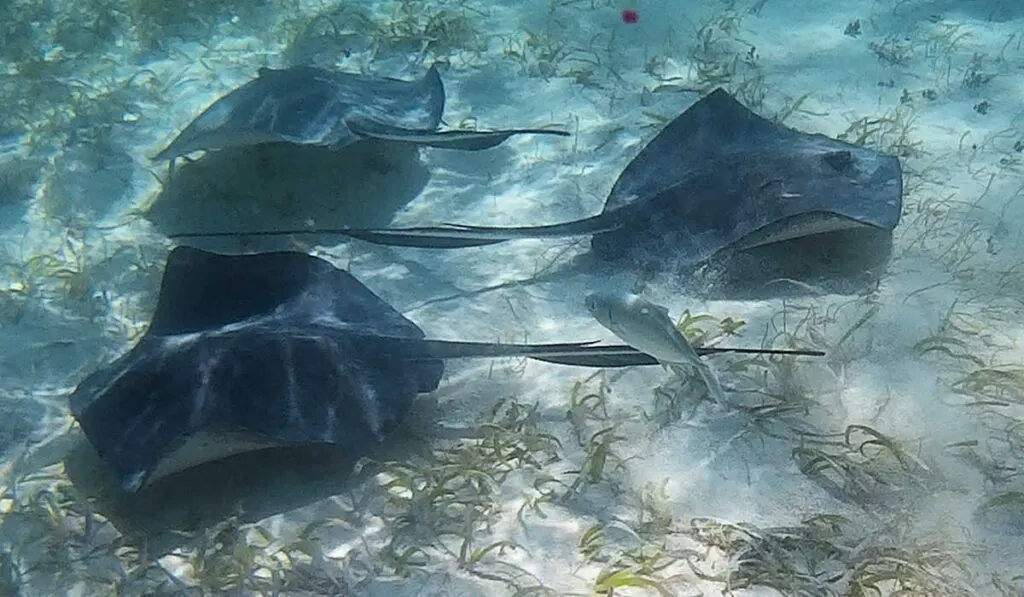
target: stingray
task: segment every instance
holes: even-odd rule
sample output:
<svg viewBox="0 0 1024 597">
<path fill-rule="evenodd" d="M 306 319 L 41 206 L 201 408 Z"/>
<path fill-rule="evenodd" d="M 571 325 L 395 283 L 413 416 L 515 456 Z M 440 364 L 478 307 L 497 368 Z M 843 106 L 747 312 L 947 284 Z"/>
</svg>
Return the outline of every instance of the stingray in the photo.
<svg viewBox="0 0 1024 597">
<path fill-rule="evenodd" d="M 518 134 L 540 134 L 568 136 L 569 132 L 549 129 L 518 129 L 487 131 L 450 130 L 439 132 L 445 101 L 445 91 L 435 64 L 420 81 L 407 81 L 339 72 L 308 66 L 297 66 L 284 69 L 260 68 L 257 77 L 217 100 L 184 129 L 169 145 L 155 156 L 155 160 L 167 160 L 199 150 L 214 150 L 270 143 L 288 143 L 340 150 L 364 138 L 404 142 L 441 148 L 475 150 L 491 148 Z"/>
<path fill-rule="evenodd" d="M 244 234 L 283 234 L 326 233 L 341 234 L 381 244 L 427 248 L 454 248 L 487 245 L 515 239 L 592 235 L 591 246 L 596 255 L 606 259 L 634 258 L 638 260 L 671 258 L 681 264 L 697 264 L 724 252 L 735 252 L 787 240 L 835 231 L 872 230 L 889 237 L 900 219 L 902 203 L 902 170 L 898 158 L 822 135 L 800 132 L 757 115 L 720 88 L 692 104 L 646 145 L 618 177 L 600 214 L 578 220 L 543 226 L 489 227 L 449 224 L 442 226 L 369 230 L 352 229 L 319 229 L 248 232 Z M 176 236 L 232 236 L 235 232 Z"/>
<path fill-rule="evenodd" d="M 380 442 L 407 413 L 416 395 L 437 390 L 448 358 L 525 356 L 565 365 L 612 367 L 658 364 L 654 358 L 626 346 L 595 346 L 591 343 L 509 344 L 431 340 L 418 327 L 348 273 L 315 256 L 298 251 L 226 256 L 181 246 L 169 254 L 154 315 L 146 333 L 129 352 L 83 379 L 70 398 L 70 409 L 91 444 L 126 492 L 133 493 L 157 479 L 208 461 L 259 449 L 293 445 L 332 444 L 357 454 Z M 821 352 L 716 348 L 703 351 L 803 354 L 817 355 Z"/>
</svg>

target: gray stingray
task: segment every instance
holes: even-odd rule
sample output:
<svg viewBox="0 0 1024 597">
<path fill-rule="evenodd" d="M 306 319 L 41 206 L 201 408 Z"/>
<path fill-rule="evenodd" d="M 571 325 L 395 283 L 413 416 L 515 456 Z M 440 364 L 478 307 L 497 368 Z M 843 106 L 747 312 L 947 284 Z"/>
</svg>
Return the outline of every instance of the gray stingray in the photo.
<svg viewBox="0 0 1024 597">
<path fill-rule="evenodd" d="M 660 132 L 619 175 L 600 215 L 554 225 L 519 227 L 482 227 L 452 224 L 433 227 L 366 230 L 355 229 L 262 231 L 253 234 L 335 233 L 383 244 L 429 248 L 453 248 L 486 245 L 513 239 L 592 235 L 592 250 L 604 259 L 669 257 L 680 263 L 700 263 L 722 252 L 736 251 L 825 232 L 870 229 L 888 237 L 899 221 L 902 204 L 902 170 L 898 158 L 821 135 L 799 132 L 755 114 L 720 88 L 694 103 Z"/>
<path fill-rule="evenodd" d="M 567 136 L 569 132 L 546 129 L 518 129 L 487 131 L 439 131 L 445 102 L 445 90 L 435 64 L 420 81 L 407 81 L 339 72 L 308 66 L 299 66 L 282 69 L 261 68 L 257 77 L 223 96 L 206 109 L 153 159 L 166 160 L 200 150 L 213 150 L 278 142 L 324 147 L 339 150 L 361 139 L 376 139 L 405 142 L 450 149 L 477 150 L 493 147 L 515 134 L 549 134 Z"/>
<path fill-rule="evenodd" d="M 269 447 L 308 444 L 334 444 L 357 454 L 380 441 L 407 413 L 416 394 L 437 390 L 448 358 L 524 356 L 566 365 L 609 367 L 658 364 L 653 357 L 626 346 L 592 346 L 588 343 L 524 345 L 427 340 L 423 331 L 350 275 L 319 258 L 298 251 L 226 256 L 187 247 L 176 247 L 168 257 L 156 310 L 145 336 L 128 352 L 86 378 L 69 398 L 71 411 L 103 462 L 112 470 L 124 490 L 133 493 L 159 477 L 230 455 Z M 817 352 L 717 348 L 703 351 L 821 355 Z"/>
</svg>

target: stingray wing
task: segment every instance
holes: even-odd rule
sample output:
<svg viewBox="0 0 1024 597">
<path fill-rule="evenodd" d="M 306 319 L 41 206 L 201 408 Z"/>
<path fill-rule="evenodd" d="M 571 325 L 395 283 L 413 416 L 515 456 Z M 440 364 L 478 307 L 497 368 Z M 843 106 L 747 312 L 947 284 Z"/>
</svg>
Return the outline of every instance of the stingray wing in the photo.
<svg viewBox="0 0 1024 597">
<path fill-rule="evenodd" d="M 217 100 L 182 131 L 177 138 L 156 156 L 155 160 L 165 160 L 199 150 L 213 150 L 272 142 L 323 145 L 341 142 L 345 137 L 354 138 L 340 122 L 352 107 L 337 100 L 337 87 L 331 72 L 309 67 L 298 67 L 284 70 L 261 69 L 259 76 Z"/>
<path fill-rule="evenodd" d="M 661 130 L 637 155 L 621 173 L 613 186 L 604 208 L 606 212 L 616 211 L 635 203 L 644 204 L 683 184 L 696 173 L 704 171 L 732 152 L 736 146 L 759 139 L 772 131 L 772 125 L 745 107 L 720 87 L 693 104 Z"/>
<path fill-rule="evenodd" d="M 150 335 L 167 336 L 216 329 L 255 318 L 270 317 L 283 321 L 327 324 L 346 331 L 392 336 L 420 338 L 424 336 L 421 329 L 351 275 L 322 259 L 301 252 L 285 251 L 243 255 L 224 255 L 186 246 L 178 246 L 171 251 L 167 258 L 156 309 L 148 331 Z"/>
<path fill-rule="evenodd" d="M 385 125 L 432 129 L 439 124 L 444 104 L 444 91 L 436 67 L 432 67 L 425 77 L 416 82 L 335 72 L 308 66 L 299 66 L 286 69 L 261 69 L 258 77 L 220 98 L 202 113 L 169 145 L 153 159 L 168 159 L 198 150 L 212 150 L 274 142 L 283 142 L 340 149 L 361 138 L 349 129 L 345 121 L 348 116 Z"/>
</svg>

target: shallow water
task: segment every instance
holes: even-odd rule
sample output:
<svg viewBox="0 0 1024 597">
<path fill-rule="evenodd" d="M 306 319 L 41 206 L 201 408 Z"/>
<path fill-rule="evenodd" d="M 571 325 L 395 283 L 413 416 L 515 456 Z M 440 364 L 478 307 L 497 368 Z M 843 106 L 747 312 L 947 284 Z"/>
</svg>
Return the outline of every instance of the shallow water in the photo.
<svg viewBox="0 0 1024 597">
<path fill-rule="evenodd" d="M 179 11 L 150 1 L 63 3 L 23 0 L 0 8 L 0 397 L 4 495 L 0 500 L 0 585 L 11 594 L 553 595 L 572 594 L 809 594 L 1020 595 L 1024 584 L 1024 367 L 1022 360 L 1022 256 L 1024 10 L 1015 2 L 654 1 L 625 4 L 594 0 L 374 2 L 197 3 Z M 583 308 L 588 292 L 638 289 L 674 316 L 709 314 L 687 329 L 714 335 L 742 320 L 724 346 L 796 345 L 827 350 L 826 359 L 749 360 L 738 355 L 709 358 L 739 408 L 722 412 L 701 401 L 701 383 L 659 367 L 598 371 L 514 359 L 452 361 L 438 391 L 422 397 L 393 439 L 360 463 L 318 448 L 252 455 L 185 472 L 131 499 L 119 493 L 72 422 L 66 399 L 82 379 L 135 344 L 153 314 L 170 231 L 216 229 L 236 221 L 285 227 L 315 223 L 535 225 L 597 214 L 618 174 L 667 121 L 719 84 L 757 112 L 803 131 L 845 138 L 900 156 L 904 171 L 904 208 L 889 260 L 871 287 L 840 295 L 801 280 L 779 281 L 780 292 L 745 297 L 705 287 L 712 276 L 648 275 L 587 261 L 587 240 L 532 240 L 454 251 L 389 248 L 335 239 L 316 245 L 290 239 L 202 242 L 219 251 L 300 248 L 346 269 L 435 338 L 482 341 L 615 341 Z M 480 153 L 371 146 L 337 156 L 314 152 L 277 156 L 276 172 L 252 152 L 212 154 L 179 170 L 173 186 L 153 156 L 210 103 L 266 68 L 301 63 L 410 79 L 443 60 L 447 125 L 489 128 L 561 125 L 572 138 L 522 136 Z M 626 8 L 639 12 L 636 24 L 622 21 Z"/>
</svg>

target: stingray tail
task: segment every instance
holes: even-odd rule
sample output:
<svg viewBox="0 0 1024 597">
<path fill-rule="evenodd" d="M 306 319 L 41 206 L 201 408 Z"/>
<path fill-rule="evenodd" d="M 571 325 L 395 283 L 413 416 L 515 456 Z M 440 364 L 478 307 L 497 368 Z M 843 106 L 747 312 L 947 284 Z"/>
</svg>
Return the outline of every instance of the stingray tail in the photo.
<svg viewBox="0 0 1024 597">
<path fill-rule="evenodd" d="M 593 346 L 593 342 L 544 344 L 512 344 L 434 340 L 423 340 L 407 346 L 401 353 L 412 359 L 441 359 L 464 358 L 525 357 L 557 364 L 590 367 L 615 367 L 638 366 L 657 364 L 657 361 L 648 355 L 628 346 Z"/>
<path fill-rule="evenodd" d="M 544 344 L 508 344 L 477 342 L 465 342 L 441 340 L 411 340 L 407 338 L 388 338 L 374 337 L 374 341 L 383 347 L 382 343 L 390 341 L 397 345 L 387 351 L 391 354 L 402 355 L 410 359 L 432 359 L 514 357 L 519 356 L 556 364 L 587 367 L 610 368 L 656 365 L 661 364 L 657 359 L 628 345 L 596 345 L 592 342 Z M 762 349 L 748 348 L 701 348 L 696 351 L 700 355 L 734 352 L 761 354 L 776 354 L 802 356 L 820 356 L 825 354 L 819 351 Z"/>
<path fill-rule="evenodd" d="M 600 215 L 585 219 L 553 225 L 521 227 L 487 227 L 452 224 L 435 227 L 390 228 L 374 229 L 346 228 L 313 228 L 282 230 L 248 231 L 188 232 L 170 234 L 169 238 L 200 238 L 257 236 L 326 235 L 340 235 L 380 245 L 440 249 L 463 248 L 490 245 L 517 239 L 546 238 L 556 238 L 608 232 L 622 225 Z"/>
<path fill-rule="evenodd" d="M 570 354 L 532 354 L 528 356 L 533 359 L 552 363 L 578 366 L 615 368 L 620 367 L 656 365 L 661 364 L 656 358 L 627 345 L 612 345 L 602 346 L 586 345 L 579 348 Z M 729 347 L 695 348 L 698 356 L 729 353 L 750 354 L 769 356 L 802 356 L 819 357 L 825 355 L 824 351 L 795 349 L 791 350 L 782 349 L 735 348 Z M 721 385 L 717 383 L 718 379 L 714 376 L 714 382 L 721 391 Z"/>
</svg>

